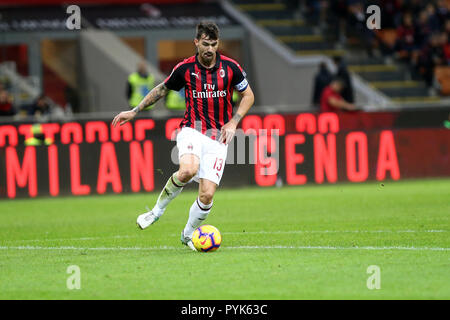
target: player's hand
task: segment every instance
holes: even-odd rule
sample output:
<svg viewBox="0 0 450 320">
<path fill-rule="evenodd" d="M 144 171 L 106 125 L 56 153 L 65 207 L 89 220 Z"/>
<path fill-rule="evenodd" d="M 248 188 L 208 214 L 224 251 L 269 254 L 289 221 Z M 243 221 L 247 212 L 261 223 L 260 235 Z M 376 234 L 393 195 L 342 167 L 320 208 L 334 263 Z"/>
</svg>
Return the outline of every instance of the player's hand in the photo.
<svg viewBox="0 0 450 320">
<path fill-rule="evenodd" d="M 358 111 L 362 109 L 358 106 L 354 104 L 350 104 L 347 109 L 347 111 L 355 111 L 353 112 Z"/>
<path fill-rule="evenodd" d="M 136 116 L 137 112 L 130 110 L 129 111 L 125 111 L 121 112 L 117 115 L 115 117 L 112 122 L 112 126 L 115 127 L 116 127 L 118 123 L 121 126 L 131 120 Z"/>
<path fill-rule="evenodd" d="M 233 138 L 235 134 L 237 125 L 232 121 L 230 121 L 224 125 L 221 129 L 221 134 L 219 138 L 219 142 L 226 144 L 228 144 Z"/>
</svg>

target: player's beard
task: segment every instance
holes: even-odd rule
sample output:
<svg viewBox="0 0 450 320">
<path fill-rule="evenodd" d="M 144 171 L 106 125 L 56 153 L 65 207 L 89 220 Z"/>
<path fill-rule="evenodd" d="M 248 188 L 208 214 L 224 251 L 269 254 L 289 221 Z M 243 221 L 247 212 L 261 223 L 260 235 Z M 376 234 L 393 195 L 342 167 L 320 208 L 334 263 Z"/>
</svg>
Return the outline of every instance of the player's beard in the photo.
<svg viewBox="0 0 450 320">
<path fill-rule="evenodd" d="M 210 65 L 213 60 L 215 56 L 214 52 L 213 54 L 212 52 L 209 56 L 207 52 L 204 52 L 201 56 L 204 64 L 206 65 Z"/>
</svg>

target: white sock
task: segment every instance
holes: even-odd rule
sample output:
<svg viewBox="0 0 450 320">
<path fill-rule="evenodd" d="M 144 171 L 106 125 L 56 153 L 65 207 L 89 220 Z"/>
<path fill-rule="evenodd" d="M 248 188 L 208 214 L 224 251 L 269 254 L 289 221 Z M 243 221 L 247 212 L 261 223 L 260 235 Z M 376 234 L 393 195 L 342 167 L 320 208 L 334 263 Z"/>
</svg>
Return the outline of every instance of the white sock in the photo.
<svg viewBox="0 0 450 320">
<path fill-rule="evenodd" d="M 161 192 L 155 205 L 152 210 L 156 217 L 160 217 L 164 212 L 169 203 L 180 194 L 186 184 L 178 180 L 176 171 L 168 180 L 166 184 Z"/>
<path fill-rule="evenodd" d="M 192 238 L 194 232 L 201 224 L 207 217 L 212 208 L 213 202 L 207 205 L 204 204 L 197 198 L 192 205 L 189 212 L 189 217 L 186 225 L 184 229 L 184 237 Z"/>
</svg>

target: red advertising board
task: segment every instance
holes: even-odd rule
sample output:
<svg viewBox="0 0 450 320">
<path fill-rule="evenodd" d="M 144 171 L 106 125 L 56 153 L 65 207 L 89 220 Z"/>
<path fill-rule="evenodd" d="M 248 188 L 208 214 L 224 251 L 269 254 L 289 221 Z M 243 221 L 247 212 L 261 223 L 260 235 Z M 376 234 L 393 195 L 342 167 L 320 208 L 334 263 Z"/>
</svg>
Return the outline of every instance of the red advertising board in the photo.
<svg viewBox="0 0 450 320">
<path fill-rule="evenodd" d="M 369 130 L 341 131 L 338 117 L 334 114 L 300 114 L 294 118 L 276 114 L 266 115 L 249 115 L 243 119 L 241 129 L 248 135 L 243 145 L 234 144 L 229 147 L 229 157 L 221 185 L 225 187 L 244 185 L 272 186 L 281 183 L 292 185 L 375 181 L 450 176 L 450 130 L 441 128 L 379 129 Z M 161 188 L 169 175 L 177 169 L 177 164 L 172 159 L 175 142 L 170 139 L 181 119 L 154 120 L 142 118 L 118 128 L 110 127 L 110 120 L 97 120 L 62 123 L 48 123 L 40 125 L 47 142 L 40 145 L 31 145 L 26 142 L 32 137 L 31 124 L 12 124 L 0 125 L 0 198 L 5 198 L 137 192 L 146 192 Z M 236 161 L 243 156 L 244 161 Z"/>
</svg>

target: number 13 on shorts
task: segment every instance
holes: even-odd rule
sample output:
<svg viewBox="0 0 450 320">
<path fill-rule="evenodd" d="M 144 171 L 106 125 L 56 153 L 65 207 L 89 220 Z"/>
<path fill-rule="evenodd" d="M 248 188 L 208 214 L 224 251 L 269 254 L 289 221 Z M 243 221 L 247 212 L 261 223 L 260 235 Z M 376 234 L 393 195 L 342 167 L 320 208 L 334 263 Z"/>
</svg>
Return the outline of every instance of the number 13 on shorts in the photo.
<svg viewBox="0 0 450 320">
<path fill-rule="evenodd" d="M 213 164 L 212 169 L 214 176 L 214 180 L 212 180 L 218 184 L 220 182 L 224 169 L 225 162 L 223 158 L 217 157 L 215 157 Z"/>
<path fill-rule="evenodd" d="M 214 164 L 213 169 L 218 170 L 216 171 L 220 172 L 222 171 L 223 163 L 223 159 L 221 158 L 216 157 Z"/>
</svg>

